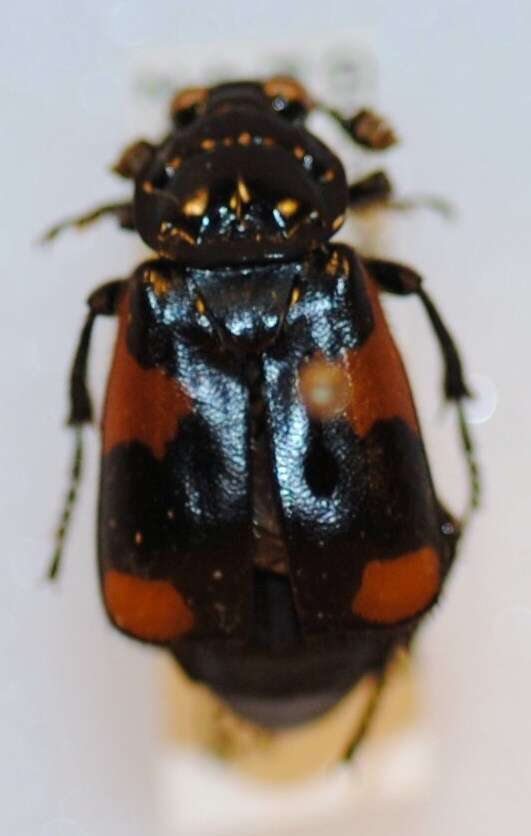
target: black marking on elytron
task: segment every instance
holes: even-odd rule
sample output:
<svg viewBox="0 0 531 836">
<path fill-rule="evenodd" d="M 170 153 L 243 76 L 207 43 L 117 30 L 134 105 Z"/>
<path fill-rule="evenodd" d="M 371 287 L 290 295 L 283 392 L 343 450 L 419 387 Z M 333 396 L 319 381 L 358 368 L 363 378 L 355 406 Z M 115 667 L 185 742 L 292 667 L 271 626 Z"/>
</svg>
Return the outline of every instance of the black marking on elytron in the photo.
<svg viewBox="0 0 531 836">
<path fill-rule="evenodd" d="M 163 461 L 157 460 L 146 446 L 137 442 L 118 445 L 102 459 L 99 534 L 100 571 L 111 568 L 145 578 L 170 580 L 184 596 L 196 619 L 195 635 L 208 636 L 242 637 L 248 635 L 252 592 L 251 527 L 244 449 L 230 450 L 230 463 L 233 473 L 227 474 L 227 463 L 204 420 L 190 416 L 182 420 L 176 440 L 169 444 Z M 237 455 L 241 457 L 239 473 L 233 475 L 238 466 Z M 225 437 L 225 456 L 230 441 Z"/>
<path fill-rule="evenodd" d="M 357 438 L 353 430 L 342 420 L 328 422 L 319 432 L 320 452 L 330 477 L 325 489 L 313 481 L 306 465 L 316 439 L 314 433 L 277 402 L 272 408 L 274 459 L 278 482 L 281 512 L 287 536 L 291 578 L 298 611 L 306 632 L 339 632 L 353 628 L 357 622 L 351 610 L 353 597 L 359 587 L 364 566 L 372 559 L 388 560 L 430 545 L 440 554 L 442 575 L 449 564 L 449 552 L 440 531 L 441 519 L 433 492 L 422 441 L 406 423 L 398 418 L 376 423 L 364 439 Z M 308 451 L 301 450 L 297 440 L 303 437 L 308 444 Z M 336 478 L 332 485 L 334 461 Z M 314 474 L 320 471 L 316 462 Z"/>
</svg>

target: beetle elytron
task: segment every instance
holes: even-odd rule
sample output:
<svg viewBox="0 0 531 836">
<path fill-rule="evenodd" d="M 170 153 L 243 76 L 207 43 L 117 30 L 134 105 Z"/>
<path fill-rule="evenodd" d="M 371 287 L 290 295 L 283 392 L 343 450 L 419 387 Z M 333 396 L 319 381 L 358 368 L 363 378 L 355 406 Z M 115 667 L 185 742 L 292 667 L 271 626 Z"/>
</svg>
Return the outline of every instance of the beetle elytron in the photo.
<svg viewBox="0 0 531 836">
<path fill-rule="evenodd" d="M 182 91 L 172 102 L 172 129 L 158 146 L 141 140 L 125 150 L 114 170 L 135 183 L 132 202 L 108 205 L 51 229 L 48 239 L 70 224 L 81 225 L 109 213 L 125 228 L 136 231 L 156 254 L 125 279 L 104 284 L 88 297 L 89 312 L 72 370 L 70 423 L 79 429 L 72 481 L 49 574 L 56 575 L 82 460 L 79 428 L 92 417 L 85 376 L 91 329 L 97 315 L 116 315 L 120 321 L 102 421 L 102 456 L 98 543 L 102 596 L 111 622 L 128 636 L 166 646 L 191 677 L 207 684 L 238 712 L 261 725 L 275 727 L 307 721 L 330 708 L 368 672 L 382 673 L 396 646 L 407 645 L 421 620 L 438 599 L 454 557 L 461 528 L 436 498 L 407 378 L 380 306 L 379 290 L 419 296 L 431 320 L 445 363 L 445 395 L 456 403 L 475 503 L 478 492 L 477 470 L 461 404 L 468 393 L 457 351 L 416 272 L 402 265 L 360 256 L 351 247 L 331 241 L 349 211 L 390 200 L 392 186 L 381 170 L 348 187 L 341 161 L 304 126 L 314 102 L 296 80 L 279 76 L 264 82 L 234 82 Z M 380 151 L 396 140 L 384 120 L 365 110 L 348 120 L 329 110 L 356 143 Z"/>
</svg>

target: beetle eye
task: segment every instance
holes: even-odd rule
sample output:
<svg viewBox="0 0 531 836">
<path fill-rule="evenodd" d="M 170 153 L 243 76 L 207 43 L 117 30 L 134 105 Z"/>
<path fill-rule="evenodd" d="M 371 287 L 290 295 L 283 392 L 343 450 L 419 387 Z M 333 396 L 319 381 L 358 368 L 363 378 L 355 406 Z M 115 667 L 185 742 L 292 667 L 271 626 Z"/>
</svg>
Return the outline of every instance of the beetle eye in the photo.
<svg viewBox="0 0 531 836">
<path fill-rule="evenodd" d="M 204 109 L 208 96 L 208 88 L 204 87 L 196 87 L 192 88 L 187 88 L 177 93 L 172 100 L 170 106 L 170 113 L 173 120 L 180 126 L 184 127 L 195 119 Z"/>
<path fill-rule="evenodd" d="M 304 88 L 299 82 L 292 78 L 288 77 L 274 77 L 266 82 L 263 86 L 264 93 L 270 98 L 273 109 L 278 113 L 290 119 L 302 118 L 313 105 L 312 101 Z"/>
</svg>

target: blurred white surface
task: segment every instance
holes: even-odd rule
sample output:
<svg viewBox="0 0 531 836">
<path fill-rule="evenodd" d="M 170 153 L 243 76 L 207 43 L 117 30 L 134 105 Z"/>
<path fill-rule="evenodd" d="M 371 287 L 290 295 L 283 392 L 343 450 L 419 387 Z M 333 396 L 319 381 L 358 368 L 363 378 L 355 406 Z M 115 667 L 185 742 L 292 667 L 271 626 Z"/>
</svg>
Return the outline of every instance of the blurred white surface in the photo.
<svg viewBox="0 0 531 836">
<path fill-rule="evenodd" d="M 390 218 L 385 229 L 385 251 L 420 269 L 458 339 L 482 399 L 479 411 L 470 414 L 480 449 L 486 487 L 483 507 L 466 539 L 443 603 L 425 626 L 417 648 L 431 756 L 427 791 L 344 802 L 344 771 L 331 777 L 319 816 L 301 789 L 289 800 L 289 821 L 283 830 L 283 804 L 225 775 L 217 766 L 181 761 L 182 781 L 200 809 L 216 785 L 219 833 L 229 832 L 238 807 L 233 793 L 263 797 L 256 824 L 283 833 L 389 836 L 490 836 L 527 834 L 531 815 L 531 566 L 529 524 L 531 389 L 524 379 L 530 356 L 531 252 L 530 140 L 531 6 L 520 2 L 431 2 L 314 4 L 301 1 L 254 3 L 33 1 L 3 9 L 0 33 L 1 146 L 3 166 L 0 240 L 5 293 L 0 334 L 3 387 L 0 466 L 4 563 L 0 593 L 0 832 L 13 836 L 153 836 L 164 833 L 160 799 L 161 748 L 155 652 L 127 641 L 106 627 L 96 587 L 94 535 L 98 447 L 95 433 L 88 432 L 86 476 L 61 582 L 53 589 L 40 582 L 62 494 L 70 442 L 60 423 L 65 411 L 65 375 L 84 313 L 82 299 L 103 279 L 126 274 L 139 259 L 140 245 L 108 223 L 81 235 L 69 234 L 47 252 L 31 246 L 38 233 L 57 218 L 127 192 L 127 186 L 113 181 L 106 168 L 124 144 L 139 135 L 155 136 L 163 123 L 164 105 L 141 98 L 134 74 L 162 50 L 180 57 L 190 43 L 220 67 L 237 59 L 236 41 L 284 57 L 295 42 L 302 48 L 324 35 L 366 40 L 379 63 L 378 105 L 396 124 L 405 142 L 384 159 L 403 194 L 428 191 L 449 197 L 460 208 L 458 223 L 449 226 L 423 213 Z M 464 475 L 454 436 L 453 415 L 440 405 L 438 358 L 429 329 L 414 302 L 393 301 L 387 306 L 410 366 L 439 491 L 454 509 L 464 501 Z M 113 327 L 98 324 L 91 376 L 100 400 Z M 347 780 L 356 783 L 357 766 Z"/>
</svg>

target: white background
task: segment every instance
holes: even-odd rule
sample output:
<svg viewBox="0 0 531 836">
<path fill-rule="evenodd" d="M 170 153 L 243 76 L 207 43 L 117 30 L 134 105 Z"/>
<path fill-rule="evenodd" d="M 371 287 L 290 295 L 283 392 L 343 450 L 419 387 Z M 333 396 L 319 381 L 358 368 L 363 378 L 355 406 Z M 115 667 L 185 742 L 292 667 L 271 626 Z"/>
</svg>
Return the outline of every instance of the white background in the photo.
<svg viewBox="0 0 531 836">
<path fill-rule="evenodd" d="M 160 107 L 140 101 L 133 78 L 161 49 L 180 57 L 191 43 L 202 59 L 238 62 L 238 41 L 244 50 L 303 48 L 322 36 L 361 39 L 375 52 L 379 67 L 377 106 L 392 118 L 405 142 L 387 158 L 402 193 L 429 190 L 449 197 L 461 211 L 453 226 L 422 213 L 388 219 L 384 251 L 419 268 L 460 341 L 472 377 L 482 394 L 475 427 L 486 485 L 483 507 L 466 540 L 443 604 L 425 626 L 418 648 L 418 677 L 422 689 L 428 779 L 422 790 L 349 803 L 344 786 L 305 821 L 305 795 L 292 799 L 301 821 L 289 833 L 369 833 L 384 836 L 491 836 L 528 834 L 531 814 L 531 577 L 529 488 L 531 400 L 529 377 L 531 281 L 530 145 L 531 6 L 522 2 L 298 2 L 92 2 L 48 0 L 8 4 L 0 19 L 1 160 L 0 249 L 3 294 L 0 335 L 2 448 L 0 452 L 2 565 L 0 588 L 0 832 L 15 836 L 154 836 L 164 832 L 161 774 L 160 683 L 155 653 L 111 633 L 102 615 L 96 585 L 93 532 L 98 448 L 94 431 L 88 432 L 87 471 L 62 578 L 55 590 L 40 582 L 64 485 L 70 439 L 60 424 L 66 409 L 65 375 L 84 312 L 82 301 L 91 288 L 107 278 L 126 274 L 140 257 L 140 245 L 107 222 L 83 235 L 70 234 L 46 252 L 31 245 L 38 232 L 57 218 L 127 192 L 127 186 L 112 180 L 106 168 L 121 146 L 142 133 L 154 137 L 154 127 L 141 121 Z M 455 509 L 464 501 L 463 471 L 455 449 L 452 414 L 440 406 L 438 357 L 421 313 L 409 299 L 388 307 L 410 365 L 436 477 L 444 497 Z M 265 793 L 257 803 L 256 821 L 238 830 L 237 794 L 248 797 L 239 784 L 224 807 L 224 773 L 205 771 L 205 783 L 191 764 L 182 787 L 172 785 L 173 801 L 197 812 L 181 832 L 248 833 L 282 829 L 280 807 Z M 91 377 L 100 399 L 113 325 L 98 325 Z M 211 799 L 216 798 L 216 828 L 200 820 Z"/>
</svg>

